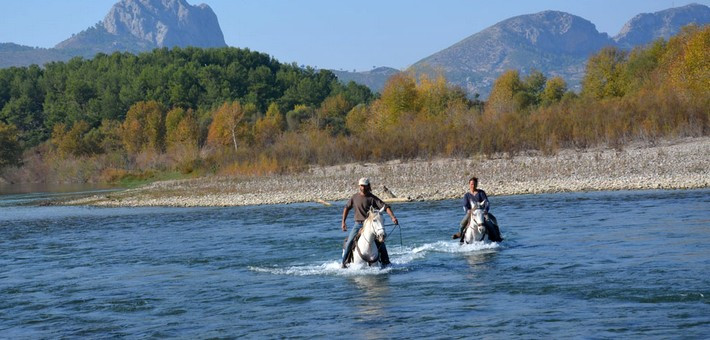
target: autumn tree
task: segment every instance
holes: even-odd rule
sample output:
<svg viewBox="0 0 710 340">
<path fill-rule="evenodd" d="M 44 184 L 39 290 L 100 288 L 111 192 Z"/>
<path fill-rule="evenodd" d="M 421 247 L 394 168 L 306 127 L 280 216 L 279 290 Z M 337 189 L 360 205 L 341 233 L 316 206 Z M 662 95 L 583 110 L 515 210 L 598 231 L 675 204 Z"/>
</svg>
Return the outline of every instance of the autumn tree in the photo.
<svg viewBox="0 0 710 340">
<path fill-rule="evenodd" d="M 253 128 L 254 130 L 253 135 L 254 135 L 255 144 L 264 146 L 273 144 L 284 129 L 284 122 L 283 115 L 280 111 L 279 105 L 275 103 L 271 103 L 267 111 L 265 117 L 259 118 L 255 123 Z"/>
<path fill-rule="evenodd" d="M 687 89 L 707 96 L 710 91 L 710 51 L 710 25 L 706 25 L 703 29 L 692 25 L 685 28 L 679 35 L 672 38 L 669 42 L 669 51 L 666 56 L 668 68 L 668 73 L 671 82 L 675 87 Z"/>
<path fill-rule="evenodd" d="M 238 143 L 237 139 L 238 135 L 238 128 L 243 118 L 245 113 L 239 101 L 235 101 L 231 102 L 226 102 L 219 107 L 213 114 L 213 119 L 208 132 L 207 143 L 213 145 L 224 146 L 232 144 L 236 153 L 238 149 Z"/>
<path fill-rule="evenodd" d="M 567 85 L 564 79 L 558 76 L 548 79 L 540 96 L 542 106 L 547 106 L 560 101 L 564 95 L 567 91 Z"/>
<path fill-rule="evenodd" d="M 524 88 L 517 70 L 508 70 L 496 79 L 488 99 L 485 110 L 486 116 L 497 117 L 505 113 L 509 113 L 517 111 L 517 104 L 514 96 Z"/>
<path fill-rule="evenodd" d="M 623 89 L 626 87 L 621 76 L 625 61 L 626 61 L 627 53 L 620 49 L 615 47 L 605 47 L 599 52 L 589 58 L 586 68 L 586 72 L 582 82 L 582 95 L 594 99 L 600 99 L 610 97 L 620 97 L 624 95 Z"/>
<path fill-rule="evenodd" d="M 191 109 L 175 108 L 167 113 L 165 122 L 166 128 L 166 147 L 169 149 L 179 145 L 186 146 L 197 146 L 199 135 L 199 127 L 193 110 Z"/>
<path fill-rule="evenodd" d="M 334 134 L 341 134 L 345 132 L 345 117 L 352 107 L 352 104 L 348 102 L 342 94 L 338 94 L 329 97 L 324 100 L 316 111 L 316 119 L 318 127 L 322 129 L 329 129 Z"/>
<path fill-rule="evenodd" d="M 399 120 L 403 113 L 413 113 L 418 111 L 417 104 L 418 104 L 417 97 L 416 82 L 413 75 L 402 73 L 398 73 L 388 79 L 384 87 L 380 100 L 382 104 L 382 123 L 389 124 L 395 123 Z"/>
<path fill-rule="evenodd" d="M 347 130 L 353 134 L 357 134 L 361 133 L 366 130 L 368 120 L 371 116 L 370 110 L 372 105 L 373 106 L 379 102 L 376 102 L 369 106 L 364 104 L 357 105 L 348 112 L 346 119 L 345 125 Z"/>
<path fill-rule="evenodd" d="M 58 124 L 54 127 L 51 140 L 59 154 L 63 156 L 71 155 L 78 156 L 83 156 L 95 154 L 102 152 L 100 145 L 102 137 L 97 129 L 92 129 L 88 123 L 80 119 L 69 128 L 63 123 Z"/>
<path fill-rule="evenodd" d="M 133 153 L 139 152 L 145 149 L 151 149 L 160 152 L 164 151 L 165 141 L 165 110 L 162 104 L 155 101 L 141 101 L 133 105 L 126 114 L 126 118 L 122 125 L 122 138 L 126 151 Z"/>
</svg>

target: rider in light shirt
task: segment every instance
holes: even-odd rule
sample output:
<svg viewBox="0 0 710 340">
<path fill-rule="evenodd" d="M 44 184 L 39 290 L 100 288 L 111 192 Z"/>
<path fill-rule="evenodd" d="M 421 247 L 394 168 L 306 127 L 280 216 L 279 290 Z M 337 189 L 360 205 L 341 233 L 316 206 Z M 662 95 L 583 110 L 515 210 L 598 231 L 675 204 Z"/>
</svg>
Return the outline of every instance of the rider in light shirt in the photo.
<svg viewBox="0 0 710 340">
<path fill-rule="evenodd" d="M 351 230 L 346 243 L 342 261 L 342 268 L 346 268 L 346 261 L 350 255 L 354 238 L 362 227 L 364 222 L 371 207 L 378 209 L 386 206 L 386 211 L 395 225 L 399 224 L 390 207 L 384 203 L 381 199 L 371 193 L 371 188 L 369 178 L 361 178 L 358 183 L 359 185 L 359 192 L 353 195 L 345 205 L 342 216 L 342 230 L 347 231 L 346 221 L 348 213 L 351 209 L 355 209 L 355 225 Z M 387 251 L 385 244 L 382 244 L 377 244 L 380 252 L 380 260 L 383 267 L 390 264 Z"/>
</svg>

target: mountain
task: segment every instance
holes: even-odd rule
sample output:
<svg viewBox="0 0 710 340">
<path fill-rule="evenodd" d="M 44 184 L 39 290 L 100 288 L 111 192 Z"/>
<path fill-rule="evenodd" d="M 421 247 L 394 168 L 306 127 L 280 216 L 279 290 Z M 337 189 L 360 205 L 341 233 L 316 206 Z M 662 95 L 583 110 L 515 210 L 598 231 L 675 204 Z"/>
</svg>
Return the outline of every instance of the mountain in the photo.
<svg viewBox="0 0 710 340">
<path fill-rule="evenodd" d="M 598 32 L 592 23 L 582 18 L 566 13 L 554 11 L 545 11 L 540 13 L 519 16 L 505 20 L 467 38 L 414 64 L 411 68 L 417 72 L 435 73 L 443 72 L 449 82 L 459 85 L 471 94 L 478 93 L 486 98 L 495 79 L 506 70 L 513 69 L 526 73 L 534 69 L 542 72 L 548 76 L 561 76 L 572 84 L 578 84 L 583 76 L 585 62 L 589 56 L 603 47 L 615 43 L 608 35 Z"/>
<path fill-rule="evenodd" d="M 702 25 L 710 23 L 710 8 L 706 6 L 698 4 L 691 4 L 683 7 L 674 8 L 654 13 L 649 13 L 639 14 L 626 23 L 619 33 L 614 39 L 619 46 L 625 48 L 633 48 L 633 47 L 647 44 L 659 38 L 668 39 L 679 32 L 682 27 L 692 23 Z"/>
<path fill-rule="evenodd" d="M 182 0 L 121 0 L 113 6 L 104 19 L 93 26 L 59 43 L 52 49 L 40 49 L 12 44 L 0 44 L 0 56 L 4 57 L 0 62 L 0 67 L 23 66 L 34 63 L 43 64 L 49 61 L 67 60 L 74 56 L 92 57 L 97 53 L 111 53 L 117 51 L 137 53 L 163 47 L 222 47 L 227 46 L 216 15 L 208 5 L 204 4 L 193 6 Z M 36 54 L 32 55 L 31 50 L 35 50 Z"/>
<path fill-rule="evenodd" d="M 693 4 L 687 6 L 670 9 L 650 14 L 640 14 L 629 21 L 617 36 L 612 39 L 607 34 L 598 32 L 595 26 L 585 19 L 564 12 L 548 11 L 507 19 L 468 37 L 450 47 L 424 58 L 412 65 L 410 69 L 418 73 L 438 74 L 443 73 L 449 82 L 462 87 L 471 96 L 477 93 L 486 99 L 495 80 L 507 69 L 517 69 L 524 75 L 533 70 L 541 71 L 548 77 L 560 76 L 565 79 L 572 90 L 579 90 L 588 57 L 608 45 L 626 48 L 644 45 L 659 38 L 667 39 L 680 31 L 682 27 L 692 23 L 703 25 L 710 23 L 710 8 L 703 5 Z M 360 82 L 374 90 L 381 89 L 385 83 L 377 83 L 375 77 L 366 77 L 370 83 Z M 348 72 L 343 79 L 359 81 L 358 76 Z"/>
<path fill-rule="evenodd" d="M 341 82 L 346 83 L 353 81 L 356 83 L 367 86 L 372 90 L 377 92 L 381 92 L 387 79 L 393 75 L 399 73 L 400 71 L 396 69 L 388 67 L 379 67 L 372 70 L 363 72 L 354 72 L 335 70 L 331 70 L 338 78 Z"/>
</svg>

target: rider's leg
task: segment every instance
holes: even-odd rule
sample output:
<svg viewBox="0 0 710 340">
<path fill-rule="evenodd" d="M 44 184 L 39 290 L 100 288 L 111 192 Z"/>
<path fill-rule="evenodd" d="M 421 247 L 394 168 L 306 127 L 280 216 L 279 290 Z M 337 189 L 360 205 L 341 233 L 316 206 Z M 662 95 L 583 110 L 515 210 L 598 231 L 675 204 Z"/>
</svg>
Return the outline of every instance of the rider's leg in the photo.
<svg viewBox="0 0 710 340">
<path fill-rule="evenodd" d="M 357 235 L 363 224 L 360 222 L 361 223 L 356 223 L 350 231 L 347 241 L 345 245 L 345 251 L 341 260 L 341 261 L 344 267 L 346 263 L 346 260 L 350 255 L 352 251 L 352 246 L 354 237 Z"/>
<path fill-rule="evenodd" d="M 463 243 L 464 241 L 464 231 L 470 219 L 471 214 L 471 210 L 468 210 L 466 214 L 462 220 L 460 222 L 460 233 L 459 231 L 460 239 L 460 243 Z"/>
<path fill-rule="evenodd" d="M 385 267 L 390 264 L 390 262 L 387 249 L 385 243 L 379 243 L 375 241 L 379 251 L 379 260 L 381 263 L 381 267 Z"/>
</svg>

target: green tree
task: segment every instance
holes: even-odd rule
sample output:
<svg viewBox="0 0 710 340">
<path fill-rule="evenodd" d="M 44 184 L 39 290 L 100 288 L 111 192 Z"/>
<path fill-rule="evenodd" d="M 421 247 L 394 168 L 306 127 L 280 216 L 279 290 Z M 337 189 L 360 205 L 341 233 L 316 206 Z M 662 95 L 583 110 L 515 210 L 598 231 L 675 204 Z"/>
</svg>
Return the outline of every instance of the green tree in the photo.
<svg viewBox="0 0 710 340">
<path fill-rule="evenodd" d="M 588 97 L 595 99 L 599 99 L 611 97 L 622 97 L 626 87 L 621 76 L 626 61 L 627 53 L 622 50 L 615 47 L 605 47 L 598 53 L 589 58 L 586 68 L 586 72 L 582 82 L 582 95 Z"/>
<path fill-rule="evenodd" d="M 6 167 L 20 165 L 22 161 L 22 149 L 19 141 L 17 128 L 13 125 L 4 123 L 0 121 L 0 170 Z"/>
<path fill-rule="evenodd" d="M 564 79 L 560 77 L 555 77 L 548 79 L 540 96 L 542 105 L 547 106 L 559 102 L 567 91 L 567 85 Z"/>
</svg>

